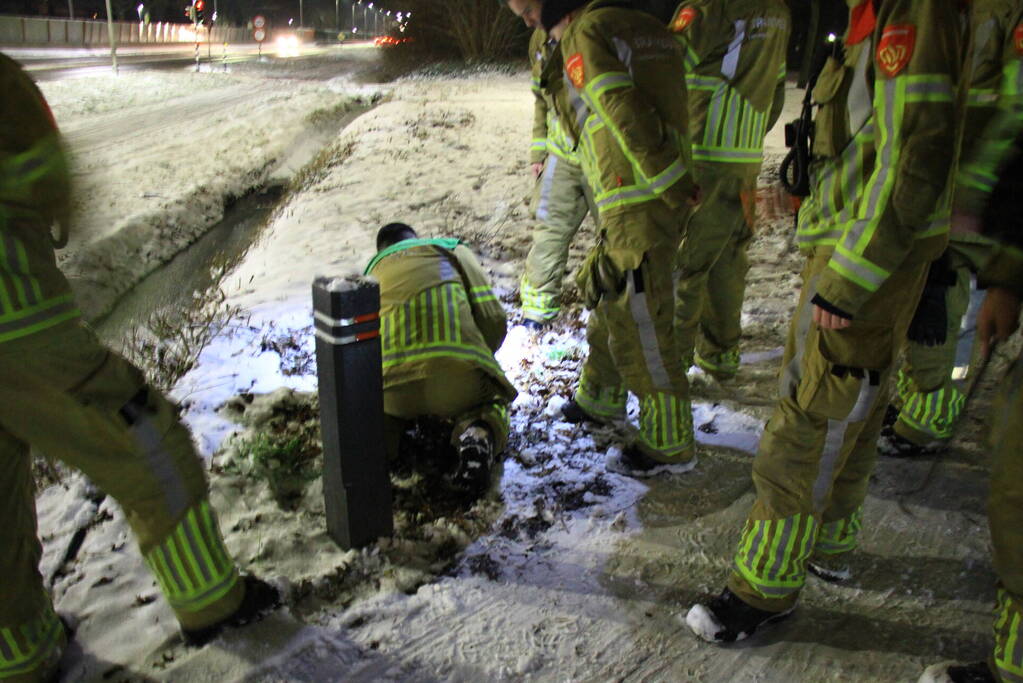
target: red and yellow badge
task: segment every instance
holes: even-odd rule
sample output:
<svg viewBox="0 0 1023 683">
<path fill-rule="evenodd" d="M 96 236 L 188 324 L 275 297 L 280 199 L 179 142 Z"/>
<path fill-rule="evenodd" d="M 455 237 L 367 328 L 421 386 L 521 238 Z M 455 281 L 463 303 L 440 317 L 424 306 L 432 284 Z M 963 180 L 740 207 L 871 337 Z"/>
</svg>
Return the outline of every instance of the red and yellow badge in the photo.
<svg viewBox="0 0 1023 683">
<path fill-rule="evenodd" d="M 1023 56 L 1023 24 L 1019 24 L 1014 31 L 1014 46 L 1016 51 L 1018 55 Z"/>
<path fill-rule="evenodd" d="M 895 77 L 909 62 L 913 54 L 915 44 L 916 30 L 915 25 L 891 25 L 884 28 L 876 50 L 876 58 L 879 69 L 889 78 Z"/>
<path fill-rule="evenodd" d="M 670 27 L 672 31 L 677 33 L 685 30 L 698 16 L 698 10 L 692 7 L 687 6 L 680 10 L 674 19 Z"/>
<path fill-rule="evenodd" d="M 585 82 L 585 75 L 583 58 L 581 54 L 577 52 L 568 59 L 565 64 L 566 72 L 570 80 L 576 89 L 583 89 Z"/>
</svg>

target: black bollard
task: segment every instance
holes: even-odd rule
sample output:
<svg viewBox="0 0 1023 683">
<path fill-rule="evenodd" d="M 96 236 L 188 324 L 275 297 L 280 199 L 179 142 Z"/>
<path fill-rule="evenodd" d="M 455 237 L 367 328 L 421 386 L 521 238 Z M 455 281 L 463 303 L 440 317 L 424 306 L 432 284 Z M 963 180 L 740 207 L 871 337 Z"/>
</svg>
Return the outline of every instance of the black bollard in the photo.
<svg viewBox="0 0 1023 683">
<path fill-rule="evenodd" d="M 316 277 L 312 287 L 315 324 L 318 385 L 324 460 L 323 481 L 328 533 L 344 549 L 367 545 L 379 537 L 392 535 L 393 529 L 392 501 L 383 436 L 383 400 L 379 309 L 380 305 L 379 285 L 371 279 L 355 275 L 344 278 Z"/>
</svg>

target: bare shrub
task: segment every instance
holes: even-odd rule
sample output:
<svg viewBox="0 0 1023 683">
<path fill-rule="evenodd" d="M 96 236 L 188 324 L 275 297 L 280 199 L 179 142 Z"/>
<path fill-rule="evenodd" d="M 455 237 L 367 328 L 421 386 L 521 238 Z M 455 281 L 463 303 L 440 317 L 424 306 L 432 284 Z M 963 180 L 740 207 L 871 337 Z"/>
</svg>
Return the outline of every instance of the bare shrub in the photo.
<svg viewBox="0 0 1023 683">
<path fill-rule="evenodd" d="M 410 58 L 426 56 L 435 60 L 456 59 L 469 63 L 506 60 L 510 58 L 521 58 L 524 63 L 529 33 L 520 20 L 500 3 L 493 0 L 412 0 L 408 3 L 413 17 L 404 36 L 413 39 L 409 43 L 387 50 L 388 58 L 398 61 Z"/>
</svg>

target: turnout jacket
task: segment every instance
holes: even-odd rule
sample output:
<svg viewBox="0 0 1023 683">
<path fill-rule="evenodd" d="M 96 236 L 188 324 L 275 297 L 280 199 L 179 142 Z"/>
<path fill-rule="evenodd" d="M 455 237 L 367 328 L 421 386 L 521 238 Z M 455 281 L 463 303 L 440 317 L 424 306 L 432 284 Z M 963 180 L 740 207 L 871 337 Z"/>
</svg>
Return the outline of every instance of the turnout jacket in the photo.
<svg viewBox="0 0 1023 683">
<path fill-rule="evenodd" d="M 979 214 L 998 180 L 999 170 L 1006 161 L 1014 140 L 1023 128 L 1023 4 L 1016 0 L 974 0 L 972 21 L 973 33 L 972 73 L 968 101 L 968 108 L 962 167 L 957 177 L 955 204 L 956 210 L 975 215 Z"/>
<path fill-rule="evenodd" d="M 47 104 L 33 82 L 13 60 L 0 53 L 0 154 L 0 343 L 38 332 L 79 316 L 68 283 L 56 266 L 51 228 L 56 223 L 62 235 L 66 234 L 71 211 L 70 178 L 67 159 L 56 124 Z"/>
<path fill-rule="evenodd" d="M 764 137 L 780 116 L 785 97 L 786 55 L 790 25 L 789 11 L 783 0 L 689 0 L 679 5 L 668 26 L 683 49 L 690 133 L 692 137 L 694 162 L 719 164 L 722 170 L 755 175 L 762 161 Z"/>
<path fill-rule="evenodd" d="M 368 264 L 365 274 L 374 276 L 380 282 L 382 360 L 384 389 L 417 380 L 434 373 L 444 373 L 447 368 L 471 366 L 479 369 L 491 376 L 511 401 L 517 392 L 508 381 L 493 355 L 503 342 L 506 331 L 506 315 L 478 262 L 470 250 L 455 239 L 408 239 L 381 251 Z"/>
<path fill-rule="evenodd" d="M 831 248 L 835 250 L 817 285 L 818 298 L 852 317 L 892 274 L 907 264 L 928 262 L 939 256 L 947 244 L 950 212 L 951 178 L 955 168 L 961 127 L 962 20 L 958 0 L 891 0 L 850 2 L 851 16 L 845 42 L 845 60 L 830 58 L 818 80 L 812 96 L 820 108 L 816 116 L 814 188 L 798 214 L 797 243 L 801 249 Z"/>
<path fill-rule="evenodd" d="M 567 98 L 555 100 L 562 120 L 578 143 L 580 162 L 592 190 L 609 248 L 642 253 L 666 239 L 677 241 L 679 234 L 661 235 L 651 223 L 630 226 L 626 217 L 651 201 L 663 201 L 672 208 L 684 205 L 694 194 L 685 89 L 678 75 L 683 71 L 680 47 L 663 25 L 652 16 L 622 5 L 621 0 L 592 0 L 568 26 L 560 42 Z"/>
<path fill-rule="evenodd" d="M 548 154 L 554 154 L 574 164 L 578 164 L 578 159 L 575 149 L 575 142 L 560 122 L 555 101 L 557 97 L 564 97 L 564 82 L 561 76 L 563 62 L 557 45 L 550 42 L 546 33 L 542 28 L 537 28 L 532 35 L 529 44 L 529 56 L 532 74 L 532 91 L 535 97 L 533 134 L 530 155 L 530 163 L 543 162 Z"/>
</svg>

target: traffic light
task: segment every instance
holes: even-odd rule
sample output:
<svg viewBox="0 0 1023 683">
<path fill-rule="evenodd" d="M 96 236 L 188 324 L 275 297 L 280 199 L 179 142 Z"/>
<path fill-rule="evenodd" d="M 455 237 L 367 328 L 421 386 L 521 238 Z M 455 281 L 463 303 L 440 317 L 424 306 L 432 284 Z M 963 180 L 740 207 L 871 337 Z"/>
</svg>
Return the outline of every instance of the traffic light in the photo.
<svg viewBox="0 0 1023 683">
<path fill-rule="evenodd" d="M 204 13 L 205 5 L 205 0 L 194 0 L 195 16 L 195 22 L 200 24 L 205 23 L 205 11 Z"/>
</svg>

